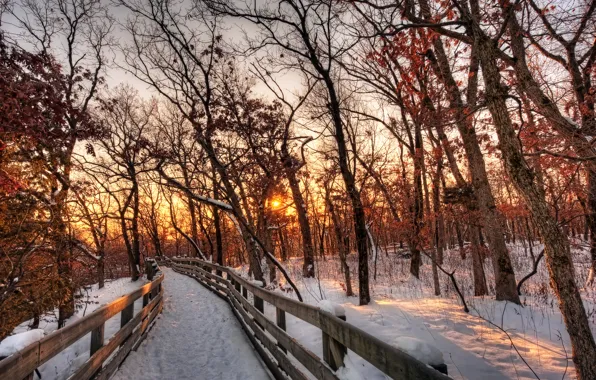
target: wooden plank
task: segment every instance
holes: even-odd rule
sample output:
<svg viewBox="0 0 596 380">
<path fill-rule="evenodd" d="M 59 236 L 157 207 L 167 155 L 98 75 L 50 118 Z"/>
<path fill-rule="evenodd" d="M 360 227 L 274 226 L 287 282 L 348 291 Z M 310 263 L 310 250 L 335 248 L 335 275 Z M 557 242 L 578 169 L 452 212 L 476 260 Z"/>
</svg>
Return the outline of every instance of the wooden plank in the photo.
<svg viewBox="0 0 596 380">
<path fill-rule="evenodd" d="M 276 324 L 281 330 L 286 331 L 286 320 L 285 311 L 282 310 L 278 308 L 276 308 Z M 287 354 L 287 349 L 281 345 L 278 341 L 278 345 L 283 352 Z"/>
<path fill-rule="evenodd" d="M 173 267 L 173 269 L 179 273 L 187 275 L 193 278 L 213 292 L 221 298 L 227 301 L 227 292 L 226 288 L 216 283 L 210 281 L 206 278 L 201 275 L 198 271 L 192 271 L 189 269 L 177 269 Z M 226 294 L 222 294 L 222 292 Z"/>
<path fill-rule="evenodd" d="M 105 323 L 94 329 L 91 333 L 90 352 L 90 357 L 91 357 L 104 346 L 104 339 Z M 91 377 L 97 373 L 97 369 L 88 375 Z M 99 367 L 101 367 L 103 360 L 99 363 Z"/>
<path fill-rule="evenodd" d="M 251 335 L 248 329 L 249 337 L 255 337 L 260 341 L 253 343 L 258 350 L 263 348 L 259 345 L 259 342 L 262 344 L 277 361 L 279 367 L 284 370 L 292 380 L 307 380 L 307 377 L 294 366 L 291 362 L 277 347 L 274 342 L 269 339 L 264 332 L 264 331 L 257 327 L 254 320 L 249 317 L 246 312 L 237 302 L 233 303 L 237 306 L 231 308 L 237 315 L 241 324 L 245 324 L 249 326 L 253 333 Z M 269 358 L 269 363 L 266 363 L 271 371 L 277 379 L 284 380 L 286 379 L 273 362 Z"/>
<path fill-rule="evenodd" d="M 143 319 L 140 327 L 135 330 L 126 340 L 117 353 L 103 369 L 99 373 L 96 378 L 96 380 L 108 380 L 118 368 L 136 344 L 140 342 L 143 333 L 149 325 L 151 318 L 140 318 Z M 159 305 L 153 310 L 151 314 L 155 313 L 156 315 L 161 311 L 161 307 L 163 304 L 163 297 L 160 297 L 158 301 L 157 297 L 156 299 Z"/>
<path fill-rule="evenodd" d="M 39 342 L 38 342 L 28 346 L 16 354 L 12 355 L 7 358 L 0 361 L 0 379 L 23 379 L 33 373 L 39 361 Z"/>
<path fill-rule="evenodd" d="M 13 379 L 21 379 L 28 375 L 61 351 L 104 323 L 105 321 L 121 311 L 136 300 L 156 287 L 163 281 L 163 273 L 152 282 L 147 284 L 133 292 L 97 309 L 97 310 L 85 317 L 47 336 L 40 341 L 25 349 L 20 353 L 12 356 L 0 362 L 0 378 Z"/>
<path fill-rule="evenodd" d="M 157 297 L 153 299 L 149 305 L 148 305 L 112 337 L 107 344 L 99 348 L 69 379 L 75 380 L 82 379 L 90 379 L 97 371 L 101 369 L 103 363 L 119 346 L 125 342 L 128 337 L 132 334 L 134 329 L 142 320 L 146 318 L 155 307 L 163 298 L 163 293 L 160 293 Z"/>
<path fill-rule="evenodd" d="M 263 299 L 259 298 L 258 296 L 253 294 L 253 302 L 255 309 L 259 312 L 264 315 L 264 304 Z M 258 322 L 256 322 L 256 324 L 259 328 L 264 329 L 264 327 Z"/>
<path fill-rule="evenodd" d="M 134 313 L 134 303 L 132 303 L 122 310 L 121 315 L 121 328 L 125 326 L 133 317 Z"/>
<path fill-rule="evenodd" d="M 233 279 L 238 282 L 245 288 L 256 296 L 276 307 L 281 309 L 319 328 L 319 321 L 318 314 L 319 308 L 291 299 L 258 287 L 254 285 L 232 272 L 229 272 Z"/>
<path fill-rule="evenodd" d="M 347 348 L 336 340 L 330 337 L 326 332 L 322 331 L 322 346 L 323 358 L 326 363 L 335 371 L 344 365 L 344 358 L 347 353 Z M 345 316 L 335 316 L 345 322 Z"/>
<path fill-rule="evenodd" d="M 359 329 L 347 323 L 324 311 L 320 311 L 320 322 L 321 330 L 328 334 L 332 338 L 344 345 L 391 377 L 399 379 L 449 379 L 449 377 L 433 369 L 402 351 Z"/>
<path fill-rule="evenodd" d="M 91 334 L 90 351 L 90 356 L 91 356 L 99 350 L 104 344 L 104 337 L 105 323 L 98 327 L 93 330 L 92 330 Z"/>
<path fill-rule="evenodd" d="M 149 293 L 153 289 L 163 280 L 163 274 L 153 282 L 145 285 L 134 292 L 120 298 L 113 302 L 98 309 L 88 316 L 77 321 L 70 325 L 51 334 L 40 341 L 40 361 L 37 366 L 39 366 L 73 343 L 110 318 L 120 312 L 126 307 L 142 296 Z"/>
<path fill-rule="evenodd" d="M 329 380 L 337 380 L 336 376 L 329 367 L 324 364 L 318 356 L 307 349 L 303 346 L 295 339 L 290 336 L 262 314 L 257 312 L 253 305 L 252 305 L 237 292 L 233 287 L 229 286 L 230 294 L 230 300 L 235 303 L 240 302 L 249 313 L 264 326 L 268 333 L 279 343 L 283 346 L 308 370 L 318 379 Z"/>
</svg>

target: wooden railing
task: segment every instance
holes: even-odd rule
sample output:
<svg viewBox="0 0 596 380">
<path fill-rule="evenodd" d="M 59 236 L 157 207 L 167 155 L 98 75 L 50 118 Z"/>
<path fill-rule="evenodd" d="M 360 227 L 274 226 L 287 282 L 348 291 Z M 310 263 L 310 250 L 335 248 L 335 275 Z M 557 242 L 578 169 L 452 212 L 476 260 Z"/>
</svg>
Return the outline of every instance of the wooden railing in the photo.
<svg viewBox="0 0 596 380">
<path fill-rule="evenodd" d="M 90 358 L 71 375 L 69 379 L 79 380 L 92 378 L 101 379 L 109 379 L 131 350 L 136 348 L 145 337 L 152 322 L 161 311 L 163 306 L 163 290 L 162 286 L 163 274 L 157 270 L 154 280 L 135 291 L 99 308 L 92 313 L 28 346 L 19 352 L 0 361 L 0 379 L 14 380 L 27 379 L 32 379 L 35 370 L 65 349 L 87 334 L 91 332 L 90 353 Z M 104 328 L 105 322 L 118 313 L 121 313 L 121 328 L 106 343 L 104 337 Z M 143 309 L 134 316 L 134 301 L 143 297 Z M 104 366 L 104 363 L 118 347 L 118 351 Z"/>
<path fill-rule="evenodd" d="M 176 271 L 193 277 L 221 297 L 229 302 L 233 311 L 266 364 L 277 379 L 286 379 L 282 371 L 293 380 L 310 378 L 294 363 L 288 353 L 316 378 L 325 380 L 338 379 L 334 371 L 341 367 L 348 349 L 352 351 L 394 379 L 450 379 L 448 376 L 414 358 L 400 350 L 333 315 L 314 306 L 297 301 L 266 290 L 237 275 L 232 269 L 193 258 L 174 258 L 168 260 L 166 264 Z M 323 360 L 299 343 L 286 332 L 286 312 L 322 330 Z M 269 320 L 264 314 L 264 301 L 276 307 L 276 322 Z M 249 303 L 248 292 L 253 294 L 253 303 Z M 441 366 L 442 371 L 446 372 L 446 366 Z"/>
</svg>

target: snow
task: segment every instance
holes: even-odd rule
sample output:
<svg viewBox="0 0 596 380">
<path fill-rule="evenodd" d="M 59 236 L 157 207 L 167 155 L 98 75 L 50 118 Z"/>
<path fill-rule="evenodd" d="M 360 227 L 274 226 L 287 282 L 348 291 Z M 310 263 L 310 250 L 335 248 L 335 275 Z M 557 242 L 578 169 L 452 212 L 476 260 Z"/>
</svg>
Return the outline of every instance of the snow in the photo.
<svg viewBox="0 0 596 380">
<path fill-rule="evenodd" d="M 458 247 L 445 251 L 445 268 L 457 269 L 456 276 L 460 289 L 464 292 L 471 312 L 465 313 L 448 279 L 441 274 L 441 297 L 434 296 L 430 261 L 425 257 L 419 280 L 409 275 L 409 260 L 402 257 L 397 246 L 378 247 L 378 277 L 370 279 L 372 301 L 367 306 L 358 306 L 358 297 L 346 297 L 339 257 L 328 255 L 317 263 L 318 278 L 302 278 L 303 261 L 297 257 L 284 262 L 284 266 L 297 285 L 306 303 L 329 310 L 327 306 L 321 307 L 321 301 L 341 305 L 345 310 L 347 322 L 390 344 L 418 355 L 426 352 L 427 359 L 443 359 L 448 368 L 449 376 L 455 379 L 532 379 L 536 378 L 513 347 L 512 343 L 541 379 L 576 379 L 572 358 L 571 345 L 563 319 L 549 285 L 549 277 L 544 261 L 540 263 L 537 274 L 524 284 L 523 306 L 495 300 L 494 296 L 478 297 L 473 296 L 473 278 L 471 272 L 471 255 L 462 263 Z M 286 313 L 287 332 L 309 350 L 322 357 L 321 330 Z M 343 367 L 336 373 L 341 380 L 369 379 L 387 379 L 385 374 L 349 350 Z M 572 247 L 578 283 L 584 283 L 589 276 L 590 260 L 589 243 L 575 240 Z M 509 245 L 515 270 L 520 277 L 531 270 L 532 262 L 525 245 L 518 243 Z M 592 287 L 581 290 L 587 315 L 596 316 L 596 289 Z M 357 272 L 358 260 L 356 253 L 348 255 L 348 263 L 351 269 L 353 289 L 358 290 Z M 485 270 L 488 284 L 494 280 L 491 260 L 485 260 Z M 275 308 L 265 302 L 265 315 L 274 322 L 276 313 Z M 296 298 L 294 294 L 282 291 L 288 286 L 282 282 L 276 292 L 283 296 Z M 596 331 L 596 317 L 590 319 L 592 331 Z M 542 246 L 534 241 L 534 253 L 540 252 Z M 236 272 L 247 273 L 247 266 L 235 268 Z M 488 321 L 506 330 L 511 339 L 504 333 Z"/>
<path fill-rule="evenodd" d="M 326 300 L 323 300 L 318 303 L 319 308 L 322 310 L 338 317 L 345 317 L 345 309 L 339 304 Z"/>
<path fill-rule="evenodd" d="M 167 181 L 174 184 L 178 188 L 184 190 L 194 198 L 198 201 L 216 206 L 216 207 L 230 211 L 233 210 L 232 206 L 224 202 L 216 200 L 211 198 L 196 194 L 190 190 L 180 182 L 173 178 L 167 178 Z"/>
<path fill-rule="evenodd" d="M 27 346 L 40 340 L 44 337 L 44 330 L 40 329 L 34 329 L 26 332 L 18 333 L 14 335 L 6 337 L 0 344 L 0 357 L 7 357 L 12 355 L 18 352 L 27 347 Z"/>
<path fill-rule="evenodd" d="M 362 380 L 363 378 L 359 371 L 357 369 L 355 364 L 351 360 L 349 355 L 344 358 L 344 366 L 340 367 L 336 373 L 337 377 L 341 380 Z"/>
<path fill-rule="evenodd" d="M 258 287 L 263 287 L 263 282 L 261 281 L 255 280 L 251 280 L 250 283 L 255 286 Z"/>
<path fill-rule="evenodd" d="M 270 378 L 269 374 L 242 329 L 227 303 L 219 298 L 190 277 L 179 274 L 167 268 L 162 268 L 165 274 L 164 285 L 164 308 L 155 325 L 137 351 L 130 354 L 113 378 L 115 380 L 141 379 L 145 380 L 178 379 L 221 379 L 264 380 Z"/>
<path fill-rule="evenodd" d="M 131 283 L 130 278 L 122 278 L 111 281 L 106 281 L 105 287 L 101 289 L 95 284 L 81 290 L 83 304 L 77 308 L 74 315 L 65 322 L 67 326 L 94 311 L 98 308 L 136 290 L 147 282 L 145 278 Z M 87 334 L 76 342 L 38 368 L 43 380 L 62 380 L 66 379 L 89 358 L 90 334 Z M 33 333 L 39 335 L 42 331 L 46 336 L 57 329 L 57 320 L 58 310 L 40 317 L 39 329 L 32 330 L 28 327 L 32 324 L 32 320 L 23 322 L 12 331 L 12 335 L 35 331 L 40 331 Z M 106 341 L 114 335 L 120 328 L 120 313 L 106 321 L 104 334 Z M 142 309 L 142 298 L 135 302 L 135 314 Z M 0 343 L 3 347 L 6 341 L 12 337 L 7 337 Z"/>
<path fill-rule="evenodd" d="M 423 340 L 412 337 L 403 336 L 395 339 L 392 345 L 398 348 L 424 363 L 430 365 L 435 365 L 444 364 L 443 353 L 436 347 Z"/>
<path fill-rule="evenodd" d="M 582 128 L 581 127 L 576 121 L 569 117 L 564 116 L 564 117 L 568 123 L 572 125 L 574 127 L 578 129 Z"/>
</svg>

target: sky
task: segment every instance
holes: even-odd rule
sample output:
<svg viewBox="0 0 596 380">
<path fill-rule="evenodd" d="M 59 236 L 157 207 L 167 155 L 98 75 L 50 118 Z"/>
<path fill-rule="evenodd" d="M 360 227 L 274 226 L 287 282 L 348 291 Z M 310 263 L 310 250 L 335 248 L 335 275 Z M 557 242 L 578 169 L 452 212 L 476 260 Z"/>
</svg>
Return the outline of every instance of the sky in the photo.
<svg viewBox="0 0 596 380">
<path fill-rule="evenodd" d="M 148 99 L 157 95 L 156 91 L 150 86 L 138 79 L 124 69 L 120 67 L 124 62 L 120 48 L 130 43 L 131 37 L 128 32 L 124 30 L 123 26 L 130 17 L 130 13 L 127 9 L 113 5 L 109 5 L 109 13 L 114 17 L 116 22 L 111 35 L 117 45 L 106 48 L 104 53 L 109 63 L 104 74 L 108 88 L 113 89 L 122 84 L 126 84 L 135 88 L 141 97 Z M 244 33 L 251 37 L 255 36 L 258 32 L 255 26 L 246 21 L 225 19 L 222 25 L 222 34 L 228 49 L 240 46 L 244 40 Z M 18 20 L 8 12 L 3 12 L 2 17 L 2 30 L 18 41 L 19 45 L 27 49 L 34 49 L 33 45 L 26 39 L 22 37 L 23 30 L 19 25 Z M 300 92 L 302 85 L 299 75 L 292 73 L 287 73 L 278 78 L 280 86 L 287 92 Z M 255 79 L 255 93 L 270 99 L 274 99 L 273 93 L 264 85 Z M 54 55 L 59 59 L 64 59 L 65 55 L 62 51 L 62 41 L 55 40 L 53 51 Z M 30 13 L 15 5 L 13 9 L 18 18 L 33 20 Z M 179 3 L 186 7 L 191 5 L 188 0 L 184 0 Z M 244 62 L 243 66 L 247 67 L 252 58 L 247 58 Z M 38 0 L 39 4 L 44 4 L 43 0 Z"/>
</svg>

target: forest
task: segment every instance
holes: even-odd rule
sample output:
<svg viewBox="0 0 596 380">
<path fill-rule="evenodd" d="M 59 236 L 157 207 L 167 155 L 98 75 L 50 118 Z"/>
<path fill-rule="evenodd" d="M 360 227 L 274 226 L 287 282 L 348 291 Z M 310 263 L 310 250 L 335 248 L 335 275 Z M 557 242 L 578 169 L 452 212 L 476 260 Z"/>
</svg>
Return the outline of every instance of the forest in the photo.
<svg viewBox="0 0 596 380">
<path fill-rule="evenodd" d="M 32 329 L 51 318 L 60 329 L 85 303 L 82 289 L 123 278 L 142 281 L 145 259 L 189 256 L 236 268 L 275 291 L 297 299 L 324 298 L 325 291 L 336 286 L 356 309 L 381 304 L 385 298 L 445 301 L 451 310 L 481 318 L 508 335 L 501 316 L 483 317 L 478 305 L 507 305 L 557 316 L 564 328 L 552 340 L 570 361 L 555 378 L 596 379 L 596 144 L 596 0 L 4 0 L 0 6 L 0 341 L 24 323 Z M 520 365 L 538 378 L 540 364 L 528 364 L 516 347 Z M 548 326 L 541 334 L 558 333 Z"/>
</svg>

